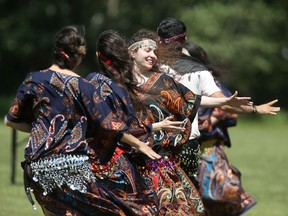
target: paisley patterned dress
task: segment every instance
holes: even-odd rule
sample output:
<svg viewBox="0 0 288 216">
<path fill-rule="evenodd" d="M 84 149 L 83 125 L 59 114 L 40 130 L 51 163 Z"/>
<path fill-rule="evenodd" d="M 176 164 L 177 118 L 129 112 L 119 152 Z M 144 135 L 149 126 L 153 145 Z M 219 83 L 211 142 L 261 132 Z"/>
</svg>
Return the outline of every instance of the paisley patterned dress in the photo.
<svg viewBox="0 0 288 216">
<path fill-rule="evenodd" d="M 236 216 L 245 212 L 255 205 L 256 203 L 255 199 L 248 194 L 243 187 L 241 181 L 241 173 L 237 168 L 230 164 L 224 150 L 224 146 L 231 147 L 230 136 L 229 138 L 228 128 L 237 124 L 237 114 L 228 113 L 218 108 L 206 108 L 199 110 L 199 128 L 201 132 L 200 143 L 201 141 L 202 155 L 202 159 L 198 169 L 199 192 L 200 193 L 208 213 L 208 215 L 215 216 L 220 216 L 224 215 L 231 216 Z M 216 80 L 216 84 L 228 98 L 231 94 L 227 88 L 223 86 L 220 82 Z M 217 119 L 218 123 L 214 125 L 211 122 L 211 116 Z"/>
<path fill-rule="evenodd" d="M 25 163 L 23 163 L 26 189 L 32 188 L 36 198 L 45 215 L 126 215 L 126 208 L 121 198 L 117 197 L 106 187 L 94 177 L 91 166 L 88 161 L 89 157 L 101 161 L 109 161 L 115 151 L 117 142 L 121 137 L 122 132 L 127 131 L 132 120 L 128 118 L 124 120 L 117 117 L 103 99 L 103 92 L 100 88 L 96 88 L 83 79 L 75 76 L 67 75 L 50 70 L 35 72 L 29 74 L 18 89 L 16 97 L 6 118 L 13 123 L 24 122 L 33 125 L 28 143 L 25 149 Z M 95 141 L 92 149 L 88 144 L 87 138 Z M 33 202 L 29 193 L 27 193 L 28 197 Z"/>
<path fill-rule="evenodd" d="M 118 146 L 110 161 L 92 161 L 93 172 L 99 181 L 104 185 L 117 197 L 123 201 L 122 204 L 125 206 L 127 215 L 150 215 L 152 216 L 157 215 L 158 209 L 158 202 L 156 194 L 152 189 L 148 187 L 146 183 L 130 159 L 131 155 L 134 155 L 134 150 L 129 145 L 118 142 Z M 101 89 L 102 97 L 106 103 L 119 119 L 123 119 L 129 125 L 129 129 L 124 132 L 131 134 L 145 142 L 151 137 L 151 124 L 148 118 L 144 117 L 140 120 L 137 116 L 139 116 L 135 111 L 133 107 L 128 94 L 125 89 L 114 81 L 97 72 L 90 73 L 90 74 L 85 78 L 98 89 Z M 89 144 L 93 143 L 92 139 Z"/>
<path fill-rule="evenodd" d="M 191 123 L 193 120 L 199 107 L 201 98 L 195 95 L 184 86 L 176 82 L 170 77 L 165 74 L 159 73 L 153 73 L 148 80 L 143 86 L 143 92 L 139 94 L 140 98 L 150 107 L 156 122 L 160 121 L 173 114 L 176 121 L 184 121 L 185 132 L 176 134 L 171 132 L 163 131 L 154 134 L 154 140 L 153 149 L 163 156 L 159 161 L 152 161 L 146 160 L 146 166 L 139 166 L 139 169 L 142 170 L 142 174 L 146 181 L 157 193 L 159 201 L 159 215 L 205 215 L 205 211 L 199 194 L 195 187 L 189 178 L 179 166 L 179 161 L 175 156 L 176 150 L 188 140 L 191 129 Z"/>
</svg>

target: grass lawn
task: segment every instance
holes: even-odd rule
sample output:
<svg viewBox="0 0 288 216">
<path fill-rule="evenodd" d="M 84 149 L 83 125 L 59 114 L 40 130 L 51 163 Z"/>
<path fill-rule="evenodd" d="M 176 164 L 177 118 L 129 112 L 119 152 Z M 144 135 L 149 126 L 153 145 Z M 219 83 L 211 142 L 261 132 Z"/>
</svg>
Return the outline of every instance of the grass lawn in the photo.
<svg viewBox="0 0 288 216">
<path fill-rule="evenodd" d="M 230 163 L 236 166 L 242 173 L 242 177 L 244 188 L 258 201 L 257 205 L 247 212 L 244 216 L 283 216 L 287 215 L 288 194 L 288 174 L 287 169 L 288 159 L 287 155 L 288 151 L 288 132 L 287 115 L 279 115 L 275 116 L 267 116 L 262 120 L 248 120 L 241 117 L 238 122 L 238 126 L 230 129 L 232 144 L 232 149 L 226 149 Z M 24 192 L 22 176 L 22 170 L 19 163 L 23 160 L 23 152 L 27 135 L 23 133 L 18 133 L 18 141 L 20 142 L 17 149 L 17 161 L 16 184 L 11 184 L 11 142 L 12 130 L 4 126 L 1 119 L 0 126 L 0 134 L 2 143 L 2 147 L 0 153 L 0 208 L 1 206 L 0 216 L 14 215 L 29 216 L 34 216 L 43 215 L 38 205 L 37 211 L 32 211 L 32 208 Z"/>
<path fill-rule="evenodd" d="M 287 215 L 288 193 L 288 174 L 287 169 L 288 159 L 287 155 L 288 151 L 288 131 L 287 116 L 279 116 L 273 117 L 266 115 L 263 121 L 239 121 L 238 126 L 230 129 L 230 131 L 232 142 L 232 147 L 225 152 L 227 152 L 230 163 L 236 166 L 242 173 L 242 183 L 247 192 L 253 196 L 257 200 L 257 204 L 244 215 L 247 216 L 283 216 Z"/>
</svg>

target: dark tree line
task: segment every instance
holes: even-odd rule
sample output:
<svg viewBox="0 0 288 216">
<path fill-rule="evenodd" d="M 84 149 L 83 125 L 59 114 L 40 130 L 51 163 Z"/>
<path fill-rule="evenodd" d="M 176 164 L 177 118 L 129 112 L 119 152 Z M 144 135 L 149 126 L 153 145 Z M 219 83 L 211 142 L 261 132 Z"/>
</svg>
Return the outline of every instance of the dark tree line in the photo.
<svg viewBox="0 0 288 216">
<path fill-rule="evenodd" d="M 141 28 L 155 30 L 160 21 L 166 17 L 175 17 L 186 22 L 188 29 L 188 38 L 206 49 L 212 62 L 225 68 L 231 72 L 226 74 L 223 81 L 229 86 L 232 91 L 238 90 L 241 95 L 250 96 L 257 102 L 265 102 L 276 98 L 280 99 L 280 104 L 284 110 L 288 103 L 288 97 L 286 96 L 288 75 L 288 27 L 287 23 L 288 13 L 288 2 L 283 0 L 268 1 L 260 0 L 250 1 L 252 0 L 234 1 L 230 0 L 214 1 L 203 0 L 199 1 L 183 0 L 179 1 L 171 0 L 110 0 L 100 1 L 86 0 L 78 1 L 18 0 L 12 1 L 0 0 L 0 79 L 1 83 L 0 88 L 2 96 L 14 95 L 18 86 L 28 72 L 45 68 L 52 64 L 50 55 L 52 38 L 58 29 L 65 25 L 74 24 L 80 24 L 86 26 L 86 36 L 88 44 L 88 52 L 83 64 L 79 70 L 82 75 L 98 70 L 95 60 L 95 46 L 98 35 L 105 29 L 115 29 L 128 37 Z"/>
</svg>

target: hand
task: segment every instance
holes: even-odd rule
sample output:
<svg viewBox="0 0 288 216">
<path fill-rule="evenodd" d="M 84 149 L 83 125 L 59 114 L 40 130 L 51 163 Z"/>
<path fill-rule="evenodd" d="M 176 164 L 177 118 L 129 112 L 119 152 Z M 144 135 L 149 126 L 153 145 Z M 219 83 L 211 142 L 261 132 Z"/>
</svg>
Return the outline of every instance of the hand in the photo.
<svg viewBox="0 0 288 216">
<path fill-rule="evenodd" d="M 149 142 L 145 143 L 140 141 L 140 143 L 138 145 L 134 146 L 135 149 L 143 153 L 149 157 L 150 158 L 154 160 L 156 159 L 160 159 L 162 157 L 154 151 L 149 145 Z"/>
<path fill-rule="evenodd" d="M 162 121 L 155 123 L 153 123 L 153 132 L 159 131 L 162 130 L 174 132 L 183 132 L 185 131 L 185 127 L 183 127 L 184 123 L 184 121 L 173 121 L 174 117 L 175 116 L 171 116 L 167 117 Z"/>
<path fill-rule="evenodd" d="M 145 143 L 141 141 L 132 135 L 130 134 L 124 133 L 121 139 L 119 140 L 122 142 L 124 142 L 128 144 L 133 148 L 143 153 L 149 157 L 149 158 L 154 159 L 158 159 L 162 157 L 156 153 L 149 145 L 149 142 Z"/>
<path fill-rule="evenodd" d="M 270 114 L 275 115 L 280 111 L 280 107 L 274 107 L 273 105 L 279 101 L 276 99 L 274 100 L 264 104 L 258 105 L 256 107 L 257 113 L 260 114 Z"/>
<path fill-rule="evenodd" d="M 228 98 L 227 97 L 228 101 L 227 99 L 226 104 L 227 105 L 234 107 L 240 107 L 244 105 L 251 105 L 249 106 L 253 105 L 253 102 L 249 101 L 251 98 L 252 97 L 237 97 L 238 93 L 236 90 L 235 93 L 231 96 Z"/>
</svg>

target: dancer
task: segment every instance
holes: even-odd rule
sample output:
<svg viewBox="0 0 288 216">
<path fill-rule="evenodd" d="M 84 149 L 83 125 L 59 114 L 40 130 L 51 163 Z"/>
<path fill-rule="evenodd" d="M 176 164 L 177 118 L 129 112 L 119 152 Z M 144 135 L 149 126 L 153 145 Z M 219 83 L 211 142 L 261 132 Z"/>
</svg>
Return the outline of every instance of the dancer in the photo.
<svg viewBox="0 0 288 216">
<path fill-rule="evenodd" d="M 169 67 L 164 68 L 165 71 L 187 87 L 193 91 L 197 92 L 199 94 L 214 97 L 221 97 L 225 96 L 217 86 L 214 81 L 213 77 L 204 64 L 190 57 L 188 51 L 183 47 L 186 40 L 186 27 L 184 23 L 174 18 L 165 18 L 159 25 L 157 30 L 161 46 L 159 49 L 160 56 L 162 57 L 163 63 L 168 65 Z M 185 160 L 181 160 L 181 166 L 189 176 L 192 181 L 196 184 L 198 183 L 195 179 L 197 175 L 198 166 L 193 166 L 185 164 Z M 198 119 L 195 118 L 190 138 L 195 144 L 194 150 L 199 148 L 199 143 L 198 139 L 200 135 L 198 127 Z M 220 108 L 236 112 L 256 112 L 258 107 L 254 106 L 243 106 L 236 108 L 235 107 L 223 106 Z M 251 197 L 247 195 L 241 201 L 243 209 L 248 208 L 252 205 L 254 201 Z M 271 106 L 278 101 L 272 101 L 266 107 L 272 112 L 277 112 L 280 108 Z"/>
<path fill-rule="evenodd" d="M 237 119 L 237 114 L 223 111 L 221 108 L 208 108 L 199 110 L 199 127 L 201 135 L 199 139 L 201 144 L 202 158 L 199 168 L 197 180 L 199 181 L 199 191 L 209 215 L 238 215 L 243 213 L 248 210 L 256 204 L 256 200 L 246 193 L 241 182 L 241 174 L 239 170 L 230 164 L 224 151 L 224 147 L 231 147 L 231 143 L 228 131 L 228 127 L 235 126 Z M 209 71 L 211 71 L 217 85 L 225 96 L 230 96 L 231 94 L 228 89 L 218 81 L 222 74 L 220 70 L 211 64 L 207 54 L 203 48 L 190 42 L 186 42 L 185 47 L 188 51 L 191 57 L 192 57 L 206 65 Z M 264 114 L 270 114 L 275 115 L 280 110 L 276 107 L 272 106 L 278 101 L 273 99 L 273 101 L 263 104 L 255 106 L 257 112 L 253 112 L 253 110 L 246 110 L 245 113 Z M 222 179 L 217 178 L 220 172 L 223 177 Z"/>
<path fill-rule="evenodd" d="M 151 140 L 152 131 L 157 131 L 161 129 L 177 131 L 184 129 L 179 126 L 182 122 L 170 121 L 171 117 L 166 118 L 165 120 L 157 123 L 153 123 L 152 118 L 149 114 L 149 110 L 143 106 L 137 97 L 136 92 L 139 88 L 132 72 L 132 63 L 128 54 L 128 47 L 124 39 L 118 32 L 112 30 L 108 30 L 101 33 L 97 42 L 96 51 L 97 61 L 100 67 L 100 72 L 94 72 L 89 74 L 86 78 L 97 88 L 101 88 L 105 96 L 104 99 L 110 107 L 121 119 L 131 119 L 130 126 L 126 133 L 130 133 L 144 142 Z M 135 150 L 123 142 L 119 142 L 115 152 L 111 160 L 106 163 L 100 163 L 96 161 L 92 161 L 93 172 L 99 181 L 104 185 L 117 197 L 123 201 L 129 215 L 157 215 L 158 211 L 157 204 L 157 197 L 152 189 L 148 187 L 141 177 L 139 172 L 127 157 L 133 156 Z"/>
<path fill-rule="evenodd" d="M 86 52 L 86 42 L 84 36 L 84 30 L 73 26 L 66 26 L 56 34 L 53 44 L 53 64 L 47 69 L 30 73 L 18 89 L 16 97 L 5 119 L 6 125 L 21 131 L 30 133 L 30 137 L 25 150 L 25 162 L 23 162 L 25 190 L 30 201 L 35 208 L 30 192 L 32 190 L 45 215 L 125 215 L 125 209 L 108 189 L 98 182 L 93 173 L 89 162 L 89 158 L 96 155 L 93 149 L 87 144 L 87 139 L 96 138 L 98 146 L 99 159 L 108 158 L 111 153 L 113 154 L 117 141 L 124 139 L 130 140 L 125 133 L 128 127 L 122 120 L 115 116 L 101 97 L 101 88 L 96 88 L 80 77 L 75 71 L 81 62 Z M 158 158 L 159 156 L 143 143 L 139 141 L 133 144 L 136 149 L 146 151 L 148 156 Z"/>
<path fill-rule="evenodd" d="M 184 23 L 174 18 L 166 18 L 160 22 L 157 31 L 159 38 L 159 46 L 158 53 L 161 63 L 166 67 L 161 67 L 162 71 L 173 77 L 192 91 L 197 94 L 212 97 L 226 97 L 217 86 L 214 81 L 213 77 L 204 64 L 190 57 L 188 52 L 184 47 L 186 39 L 186 27 Z M 198 139 L 200 135 L 198 124 L 198 116 L 194 120 L 191 134 L 189 140 L 194 143 L 191 147 L 200 153 L 199 148 L 199 143 Z M 181 166 L 189 176 L 194 183 L 197 184 L 196 178 L 198 166 L 192 166 L 186 162 L 185 155 L 179 157 L 185 159 L 181 161 Z M 220 108 L 236 113 L 257 111 L 257 107 L 250 105 L 243 105 L 238 107 L 224 106 Z M 274 107 L 270 104 L 269 110 L 276 112 L 279 110 L 279 107 Z"/>
<path fill-rule="evenodd" d="M 175 214 L 184 215 L 204 215 L 205 211 L 198 193 L 193 184 L 178 165 L 177 159 L 173 156 L 174 152 L 178 150 L 178 147 L 186 143 L 189 137 L 191 129 L 191 124 L 197 112 L 200 103 L 205 105 L 218 106 L 229 103 L 232 105 L 246 104 L 247 103 L 235 98 L 236 94 L 227 100 L 227 98 L 212 98 L 202 97 L 202 99 L 189 90 L 184 86 L 176 82 L 170 77 L 158 71 L 157 62 L 157 57 L 155 53 L 157 47 L 156 42 L 157 36 L 150 31 L 142 30 L 133 35 L 130 43 L 129 52 L 134 62 L 134 72 L 143 91 L 138 93 L 141 100 L 150 107 L 156 121 L 160 121 L 170 115 L 174 116 L 175 120 L 184 121 L 185 131 L 181 133 L 173 133 L 163 130 L 153 136 L 154 140 L 153 149 L 165 158 L 161 161 L 146 161 L 146 166 L 142 168 L 142 175 L 150 185 L 156 191 L 159 198 L 159 203 L 160 215 L 171 215 Z"/>
</svg>

